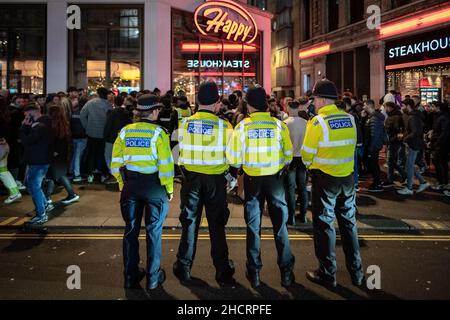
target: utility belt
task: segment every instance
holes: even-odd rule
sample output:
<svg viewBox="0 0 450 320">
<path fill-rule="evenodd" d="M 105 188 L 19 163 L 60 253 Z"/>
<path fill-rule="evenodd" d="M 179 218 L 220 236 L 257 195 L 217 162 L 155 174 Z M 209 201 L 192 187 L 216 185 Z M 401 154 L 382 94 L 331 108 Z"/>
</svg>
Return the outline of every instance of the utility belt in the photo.
<svg viewBox="0 0 450 320">
<path fill-rule="evenodd" d="M 312 177 L 324 178 L 328 178 L 332 180 L 340 180 L 345 181 L 354 176 L 353 172 L 349 175 L 345 177 L 336 177 L 328 174 L 318 169 L 313 169 L 308 171 Z"/>
<path fill-rule="evenodd" d="M 125 167 L 121 167 L 120 169 L 120 173 L 123 181 L 126 182 L 132 180 L 144 179 L 153 180 L 157 180 L 159 179 L 158 172 L 153 173 L 149 174 L 146 174 L 134 171 L 129 170 Z"/>
</svg>

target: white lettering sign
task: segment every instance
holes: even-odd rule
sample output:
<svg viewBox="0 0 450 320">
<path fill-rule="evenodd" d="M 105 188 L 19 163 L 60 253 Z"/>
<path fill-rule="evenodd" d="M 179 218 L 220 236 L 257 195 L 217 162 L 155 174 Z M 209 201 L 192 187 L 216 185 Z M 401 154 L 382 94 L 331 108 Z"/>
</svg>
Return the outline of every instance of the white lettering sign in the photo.
<svg viewBox="0 0 450 320">
<path fill-rule="evenodd" d="M 187 68 L 196 68 L 200 67 L 205 68 L 233 68 L 237 69 L 248 68 L 250 67 L 250 61 L 246 60 L 245 61 L 239 60 L 200 60 L 187 60 Z"/>
<path fill-rule="evenodd" d="M 404 57 L 405 56 L 424 53 L 433 51 L 449 49 L 450 45 L 450 37 L 442 37 L 444 38 L 430 40 L 409 45 L 402 46 L 396 47 L 389 49 L 388 53 L 390 58 Z"/>
</svg>

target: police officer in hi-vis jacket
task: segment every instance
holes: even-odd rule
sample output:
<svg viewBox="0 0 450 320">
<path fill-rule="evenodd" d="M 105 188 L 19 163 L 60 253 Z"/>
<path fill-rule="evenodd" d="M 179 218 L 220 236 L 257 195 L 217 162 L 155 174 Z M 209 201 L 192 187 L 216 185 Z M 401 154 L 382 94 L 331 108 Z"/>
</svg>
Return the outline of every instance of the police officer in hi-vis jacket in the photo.
<svg viewBox="0 0 450 320">
<path fill-rule="evenodd" d="M 363 284 L 363 272 L 358 240 L 356 217 L 356 196 L 353 172 L 354 168 L 354 160 L 357 137 L 356 127 L 354 118 L 343 110 L 339 110 L 335 104 L 337 98 L 337 90 L 335 84 L 325 79 L 317 82 L 313 88 L 314 104 L 317 115 L 308 122 L 303 145 L 301 151 L 302 160 L 309 170 L 312 181 L 312 208 L 315 251 L 320 266 L 317 270 L 307 272 L 306 276 L 310 280 L 325 286 L 336 287 L 336 234 L 333 221 L 337 218 L 348 270 L 351 276 L 353 284 L 359 286 Z"/>
<path fill-rule="evenodd" d="M 165 273 L 160 267 L 162 227 L 167 214 L 170 201 L 173 195 L 173 186 L 174 168 L 168 132 L 162 127 L 156 124 L 161 106 L 157 97 L 150 94 L 144 94 L 138 100 L 136 110 L 140 121 L 126 126 L 121 130 L 114 144 L 111 166 L 112 173 L 117 180 L 121 191 L 120 205 L 123 218 L 126 224 L 123 242 L 125 289 L 138 287 L 141 280 L 147 275 L 146 290 L 153 290 L 165 281 Z M 147 245 L 147 272 L 139 268 L 139 234 L 143 215 L 145 221 Z"/>
</svg>

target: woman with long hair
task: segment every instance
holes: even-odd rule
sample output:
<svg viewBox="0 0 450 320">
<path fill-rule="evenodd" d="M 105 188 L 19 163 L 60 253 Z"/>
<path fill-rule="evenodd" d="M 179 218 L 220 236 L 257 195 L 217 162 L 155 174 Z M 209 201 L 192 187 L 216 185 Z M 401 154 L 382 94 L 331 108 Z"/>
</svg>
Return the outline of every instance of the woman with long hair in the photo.
<svg viewBox="0 0 450 320">
<path fill-rule="evenodd" d="M 21 198 L 22 196 L 19 190 L 15 180 L 9 171 L 8 172 L 7 163 L 8 156 L 10 149 L 7 140 L 10 133 L 10 124 L 11 118 L 8 110 L 8 106 L 6 98 L 0 95 L 0 180 L 8 190 L 9 194 L 8 198 L 4 200 L 4 204 L 9 204 Z"/>
<path fill-rule="evenodd" d="M 48 176 L 49 181 L 48 182 L 47 191 L 46 195 L 48 200 L 48 205 L 51 205 L 52 202 L 50 198 L 55 188 L 55 183 L 58 182 L 66 189 L 68 196 L 62 200 L 62 204 L 69 204 L 78 201 L 79 197 L 74 191 L 70 181 L 66 175 L 69 161 L 68 156 L 69 146 L 71 138 L 70 129 L 70 125 L 60 105 L 50 103 L 48 106 L 48 114 L 51 119 L 51 128 L 53 140 L 53 160 L 49 167 Z"/>
</svg>

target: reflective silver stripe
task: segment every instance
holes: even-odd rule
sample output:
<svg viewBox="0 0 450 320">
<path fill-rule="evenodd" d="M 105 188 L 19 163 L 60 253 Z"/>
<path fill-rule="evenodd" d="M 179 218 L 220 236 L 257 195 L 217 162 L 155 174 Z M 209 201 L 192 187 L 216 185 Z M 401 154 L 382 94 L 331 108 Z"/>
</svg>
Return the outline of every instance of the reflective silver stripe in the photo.
<svg viewBox="0 0 450 320">
<path fill-rule="evenodd" d="M 126 167 L 128 170 L 143 173 L 153 173 L 158 171 L 158 169 L 156 166 L 146 167 L 140 167 L 135 165 L 127 164 L 126 163 Z"/>
<path fill-rule="evenodd" d="M 356 140 L 350 139 L 346 140 L 342 140 L 325 142 L 319 142 L 319 146 L 322 147 L 334 147 L 343 146 L 352 145 L 356 144 Z"/>
<path fill-rule="evenodd" d="M 224 152 L 226 147 L 224 146 L 206 146 L 188 145 L 184 145 L 183 143 L 182 149 L 185 151 L 205 151 L 205 152 L 209 151 Z"/>
<path fill-rule="evenodd" d="M 328 142 L 329 140 L 329 132 L 328 127 L 325 121 L 321 115 L 317 115 L 316 118 L 317 119 L 319 123 L 322 128 L 323 136 L 323 140 L 324 142 Z"/>
<path fill-rule="evenodd" d="M 223 120 L 219 118 L 219 132 L 217 144 L 217 147 L 223 147 L 224 149 L 222 151 L 226 150 L 225 149 L 223 145 L 223 134 L 224 122 Z"/>
<path fill-rule="evenodd" d="M 318 150 L 315 148 L 311 148 L 304 145 L 303 145 L 301 149 L 302 150 L 308 153 L 315 154 L 317 154 Z"/>
<path fill-rule="evenodd" d="M 70 117 L 73 119 L 80 119 L 80 115 L 76 115 L 74 114 Z"/>
<path fill-rule="evenodd" d="M 170 118 L 161 118 L 158 120 L 163 121 L 170 121 Z"/>
<path fill-rule="evenodd" d="M 122 141 L 123 140 L 124 140 L 126 132 L 125 128 L 123 128 L 120 133 L 119 135 Z"/>
<path fill-rule="evenodd" d="M 245 127 L 243 121 L 244 121 L 243 119 L 240 125 L 240 131 L 241 137 L 240 135 L 241 143 L 241 147 L 242 149 L 240 150 L 246 150 L 245 135 Z"/>
<path fill-rule="evenodd" d="M 170 157 L 164 160 L 158 160 L 158 164 L 161 165 L 167 165 L 171 163 L 172 162 L 173 162 L 172 156 L 170 156 Z"/>
<path fill-rule="evenodd" d="M 130 162 L 143 161 L 151 161 L 155 160 L 153 156 L 151 155 L 125 155 L 123 160 L 126 161 Z"/>
<path fill-rule="evenodd" d="M 158 158 L 158 154 L 157 150 L 156 145 L 157 140 L 162 130 L 162 128 L 160 127 L 156 127 L 154 135 L 151 140 L 151 144 L 153 160 L 155 160 Z"/>
<path fill-rule="evenodd" d="M 289 156 L 293 154 L 293 151 L 291 150 L 287 150 L 289 151 L 285 151 L 284 154 L 285 156 Z"/>
<path fill-rule="evenodd" d="M 232 150 L 230 149 L 232 148 L 227 147 L 227 152 L 230 156 L 240 158 L 242 153 L 241 151 L 235 152 Z"/>
<path fill-rule="evenodd" d="M 314 158 L 314 162 L 316 162 L 322 164 L 332 164 L 330 165 L 339 164 L 343 164 L 348 163 L 354 161 L 354 157 L 353 156 L 351 157 L 339 159 L 327 159 L 316 157 Z"/>
<path fill-rule="evenodd" d="M 111 168 L 111 170 L 110 170 L 112 174 L 117 173 L 121 172 L 120 171 L 120 169 L 118 168 Z"/>
<path fill-rule="evenodd" d="M 124 161 L 124 159 L 122 158 L 112 158 L 111 161 L 111 163 L 118 163 L 122 164 Z"/>
<path fill-rule="evenodd" d="M 278 166 L 285 163 L 284 159 L 280 159 L 279 161 L 273 162 L 244 162 L 244 165 L 248 167 L 259 168 L 266 168 L 274 166 Z"/>
<path fill-rule="evenodd" d="M 174 176 L 174 172 L 173 170 L 169 172 L 162 172 L 160 171 L 159 173 L 159 177 L 172 177 Z"/>
<path fill-rule="evenodd" d="M 308 166 L 312 164 L 312 162 L 310 161 L 304 161 L 302 160 L 304 164 Z"/>
<path fill-rule="evenodd" d="M 246 152 L 258 153 L 265 152 L 277 152 L 281 151 L 280 146 L 259 146 L 257 147 L 250 147 L 246 148 Z"/>
<path fill-rule="evenodd" d="M 205 166 L 212 165 L 221 165 L 226 163 L 226 159 L 216 160 L 201 160 L 193 159 L 179 158 L 179 162 L 183 164 L 194 165 L 207 165 Z"/>
</svg>

